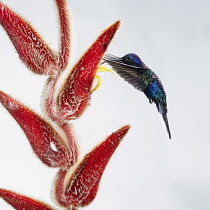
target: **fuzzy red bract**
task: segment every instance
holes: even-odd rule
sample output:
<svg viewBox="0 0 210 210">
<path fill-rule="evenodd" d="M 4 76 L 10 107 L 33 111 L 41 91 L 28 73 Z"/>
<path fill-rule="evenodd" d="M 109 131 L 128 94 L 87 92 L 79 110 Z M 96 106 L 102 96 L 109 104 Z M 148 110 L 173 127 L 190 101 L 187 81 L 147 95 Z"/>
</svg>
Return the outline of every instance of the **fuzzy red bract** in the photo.
<svg viewBox="0 0 210 210">
<path fill-rule="evenodd" d="M 27 107 L 11 97 L 1 91 L 0 92 L 0 101 L 4 107 L 5 107 L 18 123 L 23 130 L 27 137 L 35 153 L 39 158 L 42 162 L 51 167 L 68 167 L 72 166 L 75 162 L 77 157 L 77 151 L 71 151 L 78 148 L 72 145 L 75 144 L 73 137 L 70 138 L 70 127 L 68 127 L 68 137 L 57 131 L 45 120 L 38 115 Z M 52 143 L 55 147 L 55 149 L 52 148 Z"/>
<path fill-rule="evenodd" d="M 117 21 L 103 32 L 99 37 L 87 51 L 80 59 L 70 72 L 68 76 L 61 87 L 59 92 L 57 96 L 54 95 L 55 89 L 57 82 L 58 77 L 54 77 L 49 79 L 47 88 L 45 93 L 47 96 L 45 100 L 45 109 L 49 116 L 55 121 L 60 123 L 64 122 L 68 120 L 76 119 L 82 115 L 86 108 L 89 104 L 91 93 L 92 84 L 99 64 L 108 46 L 121 22 Z"/>
<path fill-rule="evenodd" d="M 0 189 L 0 197 L 2 198 L 12 206 L 16 209 L 19 210 L 51 210 L 55 210 L 55 209 L 44 203 L 40 201 L 24 196 L 21 195 L 17 193 L 3 189 Z"/>
<path fill-rule="evenodd" d="M 82 161 L 70 177 L 66 185 L 64 184 L 64 180 L 67 175 L 67 170 L 62 169 L 59 171 L 55 185 L 55 192 L 56 198 L 61 205 L 66 206 L 72 205 L 75 206 L 84 206 L 90 203 L 95 197 L 98 190 L 98 186 L 102 175 L 107 164 L 112 155 L 123 138 L 128 131 L 130 127 L 128 125 L 121 128 L 113 133 L 84 157 Z"/>
<path fill-rule="evenodd" d="M 119 144 L 124 136 L 129 131 L 130 126 L 125 126 L 112 134 L 104 141 L 96 147 L 89 153 L 86 155 L 73 174 L 69 182 L 65 188 L 65 192 L 67 199 L 67 201 L 75 206 L 84 206 L 90 203 L 95 197 L 98 190 L 99 183 L 102 175 L 109 160 Z"/>
<path fill-rule="evenodd" d="M 57 66 L 58 57 L 57 54 L 46 45 L 40 36 L 32 27 L 32 26 L 18 15 L 12 11 L 6 6 L 0 2 L 0 22 L 3 27 L 7 33 L 16 49 L 19 55 L 21 60 L 26 64 L 29 69 L 38 74 L 46 74 L 48 75 L 53 74 Z"/>
</svg>

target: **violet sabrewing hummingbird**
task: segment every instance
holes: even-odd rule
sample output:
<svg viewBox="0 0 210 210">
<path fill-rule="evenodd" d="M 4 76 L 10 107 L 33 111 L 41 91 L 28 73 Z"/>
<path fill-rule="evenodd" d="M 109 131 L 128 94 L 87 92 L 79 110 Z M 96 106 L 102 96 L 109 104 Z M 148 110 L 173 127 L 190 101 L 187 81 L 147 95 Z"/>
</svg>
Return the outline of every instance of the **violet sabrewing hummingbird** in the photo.
<svg viewBox="0 0 210 210">
<path fill-rule="evenodd" d="M 156 74 L 149 68 L 145 65 L 139 57 L 139 56 L 133 53 L 129 53 L 122 57 L 119 57 L 111 55 L 105 55 L 103 59 L 103 60 L 111 66 L 116 73 L 120 76 L 126 81 L 132 85 L 137 89 L 141 91 L 146 95 L 149 100 L 150 103 L 155 103 L 158 110 L 162 116 L 165 123 L 168 134 L 170 139 L 171 139 L 171 135 L 168 121 L 167 116 L 167 107 L 166 94 L 162 84 L 160 80 Z"/>
</svg>

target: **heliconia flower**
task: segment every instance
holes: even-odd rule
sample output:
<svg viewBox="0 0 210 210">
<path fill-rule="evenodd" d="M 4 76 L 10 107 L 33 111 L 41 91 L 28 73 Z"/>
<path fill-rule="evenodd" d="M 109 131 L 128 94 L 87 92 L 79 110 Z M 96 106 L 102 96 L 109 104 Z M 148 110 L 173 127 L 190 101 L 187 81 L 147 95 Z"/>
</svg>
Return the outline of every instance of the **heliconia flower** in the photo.
<svg viewBox="0 0 210 210">
<path fill-rule="evenodd" d="M 27 197 L 11 191 L 3 189 L 0 188 L 0 197 L 3 199 L 12 206 L 16 209 L 19 210 L 55 210 L 57 209 L 53 208 L 46 204 L 40 201 Z"/>
<path fill-rule="evenodd" d="M 79 162 L 78 159 L 78 148 L 73 128 L 73 125 L 67 121 L 79 118 L 88 106 L 92 92 L 97 88 L 100 82 L 93 88 L 93 81 L 96 76 L 97 70 L 103 56 L 120 25 L 120 21 L 117 21 L 106 29 L 101 34 L 74 66 L 68 72 L 63 73 L 69 63 L 71 38 L 70 33 L 70 24 L 66 0 L 55 0 L 58 10 L 58 14 L 60 22 L 60 43 L 58 52 L 51 49 L 31 25 L 24 19 L 11 10 L 0 1 L 0 23 L 10 38 L 20 57 L 24 64 L 34 73 L 49 76 L 46 81 L 43 96 L 42 106 L 44 111 L 44 116 L 42 117 L 21 103 L 0 90 L 0 102 L 8 111 L 17 122 L 24 132 L 28 139 L 33 150 L 39 159 L 45 164 L 50 167 L 58 167 L 59 170 L 55 178 L 54 195 L 56 202 L 67 210 L 75 210 L 79 207 L 88 205 L 95 197 L 97 193 L 100 181 L 106 166 L 112 155 L 129 129 L 129 125 L 122 127 L 108 137 L 90 152 Z M 55 209 L 44 203 L 11 191 L 0 188 L 0 197 L 7 202 L 17 210 L 52 210 Z M 68 73 L 62 83 L 62 79 L 65 73 Z"/>
<path fill-rule="evenodd" d="M 91 91 L 94 78 L 99 64 L 107 48 L 118 28 L 120 24 L 119 20 L 105 30 L 92 45 L 80 59 L 72 69 L 59 90 L 57 94 L 55 94 L 55 85 L 56 87 L 58 77 L 52 77 L 48 79 L 46 87 L 45 94 L 44 108 L 47 114 L 55 121 L 62 123 L 69 120 L 75 119 L 81 116 L 88 105 L 92 91 Z"/>
<path fill-rule="evenodd" d="M 107 139 L 94 148 L 91 152 L 86 155 L 82 161 L 77 167 L 73 173 L 68 180 L 64 182 L 64 181 L 68 175 L 68 170 L 60 169 L 57 175 L 57 178 L 55 184 L 55 197 L 58 203 L 63 206 L 67 207 L 71 206 L 76 207 L 88 205 L 95 197 L 98 190 L 99 183 L 102 175 L 109 160 L 119 144 L 124 136 L 128 131 L 131 126 L 128 125 L 121 128 L 106 138 Z"/>
<path fill-rule="evenodd" d="M 51 49 L 50 48 L 36 31 L 29 23 L 14 12 L 10 10 L 7 6 L 0 2 L 0 23 L 3 27 L 7 33 L 16 49 L 19 55 L 21 60 L 25 63 L 30 70 L 37 74 L 53 75 L 60 72 L 66 67 L 69 60 L 70 48 L 70 35 L 69 18 L 66 4 L 66 0 L 56 0 L 59 15 L 60 23 L 60 31 L 62 35 L 60 37 L 60 50 L 58 53 Z"/>
<path fill-rule="evenodd" d="M 52 125 L 38 115 L 27 107 L 11 97 L 1 91 L 0 92 L 0 101 L 4 107 L 5 107 L 18 123 L 22 129 L 25 133 L 35 153 L 39 158 L 42 162 L 51 167 L 68 167 L 72 165 L 76 162 L 78 155 L 77 148 L 73 132 L 71 125 L 67 124 L 62 125 L 62 127 L 57 126 L 58 131 L 53 128 Z"/>
</svg>

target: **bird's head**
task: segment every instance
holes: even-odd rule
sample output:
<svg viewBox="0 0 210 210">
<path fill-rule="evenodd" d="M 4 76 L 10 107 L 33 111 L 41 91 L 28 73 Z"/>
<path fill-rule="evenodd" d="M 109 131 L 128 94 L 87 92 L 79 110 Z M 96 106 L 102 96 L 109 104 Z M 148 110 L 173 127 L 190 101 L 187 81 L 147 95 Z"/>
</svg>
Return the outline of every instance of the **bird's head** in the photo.
<svg viewBox="0 0 210 210">
<path fill-rule="evenodd" d="M 138 67 L 144 67 L 144 65 L 140 58 L 139 57 L 139 56 L 133 53 L 129 53 L 122 57 L 122 60 L 125 64 Z"/>
</svg>

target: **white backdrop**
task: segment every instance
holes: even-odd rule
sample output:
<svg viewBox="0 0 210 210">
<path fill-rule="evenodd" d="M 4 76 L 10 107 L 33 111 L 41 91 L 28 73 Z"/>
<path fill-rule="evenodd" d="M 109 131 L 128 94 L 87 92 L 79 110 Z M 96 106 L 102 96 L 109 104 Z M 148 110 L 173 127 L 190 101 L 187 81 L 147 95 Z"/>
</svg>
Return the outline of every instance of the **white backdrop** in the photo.
<svg viewBox="0 0 210 210">
<path fill-rule="evenodd" d="M 72 63 L 74 63 L 104 29 L 115 21 L 121 19 L 122 25 L 115 38 L 108 49 L 108 53 L 121 56 L 130 52 L 137 53 L 141 58 L 161 79 L 167 93 L 168 107 L 168 116 L 173 140 L 169 140 L 164 124 L 154 104 L 150 105 L 145 95 L 135 89 L 119 77 L 109 73 L 100 73 L 102 80 L 102 84 L 99 90 L 92 95 L 91 105 L 81 118 L 73 122 L 78 135 L 81 154 L 83 156 L 108 135 L 123 125 L 130 124 L 131 128 L 109 163 L 103 176 L 97 196 L 93 203 L 83 209 L 100 210 L 122 210 L 126 209 L 135 210 L 210 210 L 209 198 L 210 194 L 210 110 L 209 90 L 210 66 L 210 0 L 204 0 L 180 0 L 172 1 L 160 0 L 136 1 L 108 0 L 104 1 L 88 0 L 69 0 L 71 14 L 74 46 L 72 52 Z M 57 170 L 48 168 L 35 157 L 25 136 L 17 124 L 2 106 L 0 108 L 0 187 L 12 190 L 41 200 L 55 206 L 52 201 L 50 195 L 53 178 Z M 0 89 L 20 100 L 25 104 L 40 113 L 40 98 L 46 76 L 33 75 L 21 62 L 15 50 L 3 29 L 0 27 Z M 53 49 L 57 49 L 58 39 L 58 29 L 55 6 L 52 0 L 2 0 L 8 5 L 31 22 Z M 8 205 L 0 199 L 0 209 L 13 209 Z"/>
</svg>

